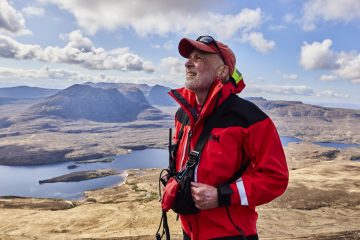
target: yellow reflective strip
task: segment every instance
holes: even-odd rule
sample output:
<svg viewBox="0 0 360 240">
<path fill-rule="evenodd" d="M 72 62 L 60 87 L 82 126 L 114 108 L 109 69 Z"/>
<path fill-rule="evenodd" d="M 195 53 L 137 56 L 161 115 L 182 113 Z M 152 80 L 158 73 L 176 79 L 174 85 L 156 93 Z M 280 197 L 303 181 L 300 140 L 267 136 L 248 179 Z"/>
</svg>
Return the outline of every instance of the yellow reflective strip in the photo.
<svg viewBox="0 0 360 240">
<path fill-rule="evenodd" d="M 242 76 L 242 74 L 235 68 L 233 73 L 232 76 L 236 83 L 237 84 L 243 79 Z"/>
</svg>

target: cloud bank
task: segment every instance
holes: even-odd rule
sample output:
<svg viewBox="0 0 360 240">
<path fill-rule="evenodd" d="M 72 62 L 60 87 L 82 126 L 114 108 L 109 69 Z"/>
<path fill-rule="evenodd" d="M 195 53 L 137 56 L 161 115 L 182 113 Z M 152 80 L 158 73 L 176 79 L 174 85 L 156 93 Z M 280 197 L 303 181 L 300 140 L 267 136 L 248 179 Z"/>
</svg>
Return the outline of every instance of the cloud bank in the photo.
<svg viewBox="0 0 360 240">
<path fill-rule="evenodd" d="M 151 1 L 151 4 L 146 4 L 142 1 L 125 0 L 119 1 L 59 0 L 37 0 L 44 4 L 53 4 L 64 10 L 70 12 L 75 18 L 80 28 L 90 34 L 94 34 L 98 31 L 102 29 L 113 31 L 120 28 L 133 29 L 139 36 L 143 37 L 151 35 L 156 35 L 163 36 L 169 34 L 187 35 L 194 34 L 198 35 L 211 34 L 220 39 L 226 39 L 239 36 L 243 36 L 243 42 L 247 42 L 257 50 L 263 53 L 269 52 L 275 45 L 274 41 L 266 40 L 262 33 L 254 31 L 260 27 L 263 21 L 262 12 L 260 8 L 253 9 L 245 8 L 238 12 L 233 14 L 222 14 L 211 11 L 212 7 L 216 7 L 219 3 L 214 0 L 201 0 L 197 1 L 189 0 L 178 1 L 158 0 Z"/>
<path fill-rule="evenodd" d="M 316 69 L 328 70 L 332 73 L 327 75 L 329 75 L 349 80 L 354 83 L 360 83 L 360 54 L 354 51 L 350 52 L 337 52 L 331 49 L 332 44 L 332 40 L 326 39 L 321 42 L 317 42 L 309 43 L 305 42 L 301 48 L 301 53 L 300 64 L 307 70 L 318 70 Z M 334 77 L 325 77 L 325 76 L 320 78 L 323 80 L 334 80 Z"/>
<path fill-rule="evenodd" d="M 322 21 L 329 22 L 327 21 L 340 22 L 348 22 L 353 20 L 360 19 L 360 1 L 356 0 L 310 0 L 305 3 L 303 10 L 304 13 L 302 19 L 302 26 L 305 31 L 311 31 L 315 29 L 317 22 Z"/>
<path fill-rule="evenodd" d="M 154 72 L 154 68 L 151 62 L 145 61 L 139 56 L 130 52 L 128 48 L 118 48 L 107 51 L 102 48 L 95 48 L 90 39 L 83 36 L 80 30 L 76 30 L 67 35 L 68 42 L 65 47 L 50 46 L 43 48 L 38 45 L 24 44 L 20 43 L 8 36 L 0 35 L 0 57 L 18 59 L 30 59 L 52 63 L 61 63 L 76 64 L 88 69 L 105 70 L 134 71 Z"/>
<path fill-rule="evenodd" d="M 14 35 L 22 35 L 31 33 L 30 31 L 26 29 L 25 24 L 25 20 L 23 17 L 23 15 L 10 5 L 7 0 L 0 0 L 0 32 L 7 34 Z"/>
</svg>

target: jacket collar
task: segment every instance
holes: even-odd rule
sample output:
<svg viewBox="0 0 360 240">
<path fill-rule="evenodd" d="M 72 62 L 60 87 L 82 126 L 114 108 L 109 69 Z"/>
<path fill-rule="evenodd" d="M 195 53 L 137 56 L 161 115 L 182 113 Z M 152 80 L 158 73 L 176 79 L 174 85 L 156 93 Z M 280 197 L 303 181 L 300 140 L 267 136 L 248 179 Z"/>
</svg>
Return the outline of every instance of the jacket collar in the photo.
<svg viewBox="0 0 360 240">
<path fill-rule="evenodd" d="M 227 83 L 223 84 L 218 80 L 215 80 L 210 89 L 204 104 L 201 111 L 200 115 L 198 116 L 195 106 L 196 106 L 196 98 L 195 93 L 185 88 L 174 89 L 169 92 L 169 95 L 173 97 L 188 114 L 192 125 L 199 120 L 203 119 L 212 113 L 215 107 L 220 105 L 226 99 L 232 94 L 236 94 L 241 92 L 244 88 L 245 84 L 243 80 L 241 80 L 236 83 L 232 77 Z"/>
</svg>

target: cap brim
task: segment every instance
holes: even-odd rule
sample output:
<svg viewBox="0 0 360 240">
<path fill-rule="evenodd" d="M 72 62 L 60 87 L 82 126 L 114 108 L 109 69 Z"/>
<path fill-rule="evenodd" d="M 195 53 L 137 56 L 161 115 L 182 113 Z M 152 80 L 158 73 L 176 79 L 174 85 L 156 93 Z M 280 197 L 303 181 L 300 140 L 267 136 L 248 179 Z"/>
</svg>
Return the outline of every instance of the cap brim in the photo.
<svg viewBox="0 0 360 240">
<path fill-rule="evenodd" d="M 197 49 L 204 52 L 213 53 L 217 53 L 217 51 L 209 46 L 201 42 L 186 38 L 183 38 L 179 43 L 178 49 L 181 56 L 185 57 L 183 58 L 188 58 L 191 52 L 195 49 Z"/>
</svg>

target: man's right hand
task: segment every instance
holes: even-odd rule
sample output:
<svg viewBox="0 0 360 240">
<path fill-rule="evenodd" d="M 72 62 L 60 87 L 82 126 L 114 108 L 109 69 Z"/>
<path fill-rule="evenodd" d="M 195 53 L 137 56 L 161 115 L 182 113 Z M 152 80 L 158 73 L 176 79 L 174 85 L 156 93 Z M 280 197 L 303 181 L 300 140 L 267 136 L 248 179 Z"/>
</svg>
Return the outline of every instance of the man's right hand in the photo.
<svg viewBox="0 0 360 240">
<path fill-rule="evenodd" d="M 195 182 L 191 182 L 191 189 L 192 197 L 195 203 L 195 205 L 198 209 L 203 210 L 210 209 L 218 207 L 218 192 L 216 187 L 209 185 L 201 183 Z"/>
</svg>

